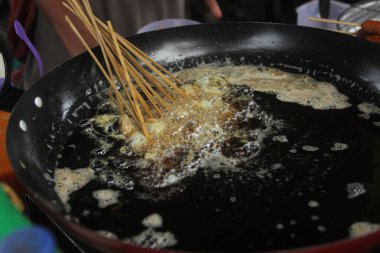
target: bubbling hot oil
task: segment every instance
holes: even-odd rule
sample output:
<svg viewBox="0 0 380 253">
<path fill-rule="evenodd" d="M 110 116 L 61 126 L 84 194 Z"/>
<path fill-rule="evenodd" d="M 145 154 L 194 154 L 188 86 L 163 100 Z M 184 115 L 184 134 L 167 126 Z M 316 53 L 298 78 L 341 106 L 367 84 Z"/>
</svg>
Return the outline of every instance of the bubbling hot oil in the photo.
<svg viewBox="0 0 380 253">
<path fill-rule="evenodd" d="M 72 216 L 78 218 L 80 223 L 109 237 L 153 248 L 171 248 L 185 250 L 217 251 L 222 250 L 232 251 L 265 250 L 305 246 L 347 237 L 351 223 L 364 220 L 374 222 L 365 215 L 368 204 L 368 186 L 370 171 L 374 169 L 369 141 L 378 138 L 378 132 L 371 123 L 367 128 L 365 119 L 357 116 L 363 106 L 354 107 L 362 102 L 346 96 L 329 83 L 319 82 L 306 76 L 290 74 L 274 69 L 245 66 L 230 66 L 222 67 L 210 66 L 185 70 L 175 74 L 188 85 L 182 87 L 189 96 L 171 106 L 171 110 L 165 111 L 162 119 L 148 120 L 148 126 L 153 142 L 148 141 L 138 132 L 129 131 L 128 138 L 120 132 L 115 108 L 107 101 L 100 106 L 94 118 L 83 120 L 69 137 L 55 171 L 56 191 Z M 346 198 L 351 185 L 362 185 L 362 191 L 353 198 Z M 145 222 L 155 216 L 160 226 L 147 226 Z M 80 172 L 85 170 L 92 177 L 85 180 Z M 355 210 L 346 213 L 344 219 L 338 209 Z M 375 108 L 370 117 L 378 121 Z M 81 176 L 81 182 L 74 182 L 77 174 Z M 63 188 L 75 186 L 72 191 Z M 359 167 L 363 172 L 357 173 Z"/>
</svg>

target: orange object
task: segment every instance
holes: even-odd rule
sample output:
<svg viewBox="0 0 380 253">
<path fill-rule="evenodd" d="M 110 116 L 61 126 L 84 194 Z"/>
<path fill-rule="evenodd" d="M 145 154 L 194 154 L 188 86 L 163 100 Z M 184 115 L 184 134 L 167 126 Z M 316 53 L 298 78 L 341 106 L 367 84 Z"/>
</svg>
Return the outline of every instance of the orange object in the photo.
<svg viewBox="0 0 380 253">
<path fill-rule="evenodd" d="M 10 115 L 10 113 L 4 112 L 0 112 L 0 180 L 1 182 L 5 182 L 7 184 L 13 189 L 21 196 L 25 195 L 25 190 L 22 186 L 18 179 L 16 177 L 10 164 L 6 151 L 6 128 Z"/>
<path fill-rule="evenodd" d="M 371 20 L 367 20 L 361 24 L 361 29 L 365 32 L 367 33 L 380 35 L 380 22 L 378 21 Z"/>
</svg>

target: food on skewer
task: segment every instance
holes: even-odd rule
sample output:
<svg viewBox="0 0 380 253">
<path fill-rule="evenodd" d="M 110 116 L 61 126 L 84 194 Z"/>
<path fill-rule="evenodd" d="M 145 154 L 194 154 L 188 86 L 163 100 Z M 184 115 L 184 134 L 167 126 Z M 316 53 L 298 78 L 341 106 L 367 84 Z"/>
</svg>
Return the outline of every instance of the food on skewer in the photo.
<svg viewBox="0 0 380 253">
<path fill-rule="evenodd" d="M 348 34 L 355 35 L 360 38 L 362 38 L 372 42 L 380 44 L 380 21 L 374 20 L 367 20 L 360 24 L 359 23 L 355 23 L 340 21 L 328 19 L 309 17 L 308 20 L 310 20 L 325 23 L 330 23 L 342 25 L 346 26 L 359 27 L 361 28 L 356 32 L 355 33 L 347 32 Z M 342 31 L 337 31 L 340 32 L 344 32 Z"/>
<path fill-rule="evenodd" d="M 360 25 L 361 29 L 356 33 L 357 37 L 365 39 L 372 42 L 380 44 L 380 21 L 371 20 L 367 20 Z"/>
<path fill-rule="evenodd" d="M 376 34 L 380 35 L 380 21 L 371 20 L 367 20 L 361 24 L 361 30 L 364 32 L 371 34 Z"/>
</svg>

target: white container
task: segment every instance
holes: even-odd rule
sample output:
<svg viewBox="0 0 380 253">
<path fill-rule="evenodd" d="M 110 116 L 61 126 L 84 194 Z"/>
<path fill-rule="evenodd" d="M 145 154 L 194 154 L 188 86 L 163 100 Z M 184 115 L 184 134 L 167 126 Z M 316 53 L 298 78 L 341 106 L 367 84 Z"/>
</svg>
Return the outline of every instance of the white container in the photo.
<svg viewBox="0 0 380 253">
<path fill-rule="evenodd" d="M 311 21 L 306 18 L 311 17 L 316 17 L 320 18 L 319 5 L 319 0 L 313 0 L 297 7 L 296 11 L 297 13 L 297 25 L 312 27 L 328 29 L 337 29 L 336 24 L 320 23 L 322 22 Z M 336 20 L 343 11 L 351 5 L 344 3 L 336 1 L 331 1 L 330 6 L 329 19 L 333 19 Z"/>
</svg>

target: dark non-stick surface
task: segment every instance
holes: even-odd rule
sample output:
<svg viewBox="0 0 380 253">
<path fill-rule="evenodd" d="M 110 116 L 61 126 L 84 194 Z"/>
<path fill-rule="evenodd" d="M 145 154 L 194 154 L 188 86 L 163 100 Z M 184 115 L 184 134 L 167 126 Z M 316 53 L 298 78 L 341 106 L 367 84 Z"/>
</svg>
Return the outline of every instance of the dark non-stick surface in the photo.
<svg viewBox="0 0 380 253">
<path fill-rule="evenodd" d="M 109 156 L 108 165 L 100 163 L 94 167 L 96 174 L 102 174 L 105 170 L 114 171 L 124 178 L 125 186 L 119 186 L 113 182 L 113 177 L 106 183 L 94 180 L 71 195 L 72 214 L 80 220 L 82 224 L 95 230 L 105 230 L 117 234 L 119 238 L 128 238 L 140 233 L 145 229 L 141 222 L 147 216 L 158 213 L 163 217 L 164 225 L 159 231 L 171 231 L 179 242 L 173 247 L 177 249 L 218 251 L 227 250 L 261 250 L 290 248 L 316 244 L 349 237 L 349 228 L 354 222 L 363 221 L 379 222 L 379 214 L 376 204 L 379 196 L 374 189 L 379 182 L 379 178 L 371 174 L 379 172 L 380 130 L 372 123 L 380 120 L 380 115 L 372 115 L 371 119 L 367 120 L 357 116 L 360 112 L 355 105 L 361 102 L 351 98 L 353 106 L 345 110 L 318 110 L 295 104 L 277 101 L 276 96 L 252 92 L 251 99 L 265 112 L 284 122 L 284 128 L 267 135 L 263 143 L 261 153 L 235 171 L 225 169 L 205 168 L 199 169 L 195 175 L 178 184 L 160 189 L 144 189 L 139 185 L 138 168 L 127 164 L 124 160 L 133 159 L 118 151 L 122 142 L 114 140 L 112 149 L 100 149 L 93 139 L 84 134 L 85 127 L 77 127 L 67 141 L 58 164 L 59 168 L 68 167 L 74 169 L 88 167 L 90 158 L 103 160 L 105 156 Z M 120 203 L 106 208 L 99 208 L 97 202 L 92 195 L 95 190 L 110 189 L 121 191 Z M 245 157 L 243 144 L 233 138 L 223 143 L 221 153 L 227 157 Z M 240 122 L 239 127 L 247 129 L 258 129 L 263 127 L 263 121 L 258 116 L 246 122 Z M 348 145 L 347 149 L 336 151 L 332 150 L 336 142 Z M 276 136 L 286 136 L 289 142 L 280 142 L 272 139 Z M 152 201 L 139 198 L 141 192 L 151 195 Z M 247 88 L 243 86 L 232 91 L 240 95 Z M 97 139 L 104 138 L 105 134 L 98 128 Z M 304 150 L 305 145 L 319 148 L 315 151 Z M 156 196 L 166 195 L 170 191 L 170 196 L 158 201 Z M 239 107 L 251 100 L 239 101 Z M 256 141 L 254 136 L 247 141 Z"/>
<path fill-rule="evenodd" d="M 277 175 L 281 182 L 269 181 L 267 185 L 254 181 L 232 178 L 232 184 L 223 184 L 223 174 L 219 183 L 196 174 L 186 191 L 172 204 L 176 208 L 168 208 L 164 205 L 153 207 L 162 213 L 172 230 L 187 224 L 189 228 L 178 235 L 182 240 L 178 247 L 182 249 L 205 250 L 255 250 L 288 248 L 320 243 L 345 237 L 349 223 L 357 219 L 369 219 L 374 222 L 378 220 L 377 206 L 378 190 L 372 187 L 377 166 L 378 143 L 378 130 L 368 122 L 356 117 L 355 106 L 343 112 L 330 111 L 322 113 L 305 107 L 279 102 L 273 96 L 257 93 L 257 101 L 263 108 L 287 120 L 291 126 L 285 134 L 291 138 L 312 142 L 321 149 L 313 154 L 300 152 L 289 159 L 289 146 L 283 146 L 279 143 L 267 143 L 267 150 L 263 154 L 263 161 L 274 160 L 284 162 L 284 171 Z M 350 96 L 354 104 L 362 101 L 377 102 L 379 98 L 380 68 L 380 49 L 374 44 L 347 36 L 313 29 L 281 25 L 247 23 L 243 24 L 215 24 L 173 29 L 136 36 L 130 39 L 156 59 L 175 69 L 179 66 L 186 68 L 202 63 L 226 61 L 239 64 L 261 64 L 297 73 L 304 73 L 321 80 L 332 82 L 344 93 Z M 7 148 L 13 166 L 34 197 L 62 214 L 63 208 L 52 188 L 53 183 L 48 181 L 46 173 L 51 175 L 56 165 L 57 157 L 67 142 L 68 133 L 83 119 L 92 115 L 94 111 L 86 109 L 85 102 L 95 109 L 99 99 L 96 95 L 102 87 L 97 83 L 102 77 L 86 53 L 70 60 L 49 73 L 27 92 L 13 111 L 7 134 Z M 369 191 L 362 197 L 349 202 L 345 188 L 348 182 L 362 182 Z M 351 144 L 349 151 L 340 153 L 333 162 L 325 155 L 335 139 L 343 139 Z M 141 217 L 152 211 L 150 204 L 136 201 L 136 212 Z M 310 209 L 307 204 L 311 200 L 317 201 L 322 208 Z M 234 191 L 237 201 L 232 204 L 224 198 Z M 219 204 L 229 210 L 218 215 L 215 210 Z M 36 96 L 44 102 L 41 108 L 35 105 Z M 22 119 L 28 128 L 24 132 L 19 126 Z M 288 173 L 293 177 L 285 183 L 282 177 Z M 226 192 L 216 196 L 214 186 Z M 249 211 L 254 219 L 242 220 Z M 191 222 L 191 217 L 202 219 L 201 223 Z M 318 216 L 320 220 L 311 222 L 311 216 Z M 264 190 L 257 195 L 258 187 L 264 185 Z M 275 229 L 280 222 L 285 229 Z M 197 210 L 195 201 L 203 208 Z M 232 240 L 243 242 L 237 246 Z M 223 220 L 219 227 L 214 225 Z M 87 226 L 95 225 L 88 221 Z M 97 187 L 90 184 L 86 187 Z"/>
</svg>

